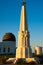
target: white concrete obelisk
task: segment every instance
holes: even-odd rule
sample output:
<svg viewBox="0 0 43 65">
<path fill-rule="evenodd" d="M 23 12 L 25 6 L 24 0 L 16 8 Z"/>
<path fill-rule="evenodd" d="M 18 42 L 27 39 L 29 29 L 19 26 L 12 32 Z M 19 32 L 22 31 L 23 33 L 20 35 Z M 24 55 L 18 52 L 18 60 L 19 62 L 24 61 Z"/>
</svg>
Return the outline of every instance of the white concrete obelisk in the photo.
<svg viewBox="0 0 43 65">
<path fill-rule="evenodd" d="M 27 58 L 31 57 L 31 53 L 30 40 L 30 35 L 28 29 L 27 21 L 26 10 L 26 4 L 25 0 L 22 4 L 22 7 L 20 20 L 20 28 L 18 32 L 18 46 L 16 50 L 16 58 Z"/>
</svg>

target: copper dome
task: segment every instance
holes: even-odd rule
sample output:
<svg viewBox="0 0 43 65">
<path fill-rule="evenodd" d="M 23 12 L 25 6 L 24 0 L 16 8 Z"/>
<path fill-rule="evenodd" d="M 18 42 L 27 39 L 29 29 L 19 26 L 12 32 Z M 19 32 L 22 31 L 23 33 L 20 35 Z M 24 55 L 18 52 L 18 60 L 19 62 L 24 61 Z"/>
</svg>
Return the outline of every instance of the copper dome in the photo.
<svg viewBox="0 0 43 65">
<path fill-rule="evenodd" d="M 3 37 L 2 41 L 16 41 L 16 40 L 15 36 L 11 33 L 6 33 Z"/>
</svg>

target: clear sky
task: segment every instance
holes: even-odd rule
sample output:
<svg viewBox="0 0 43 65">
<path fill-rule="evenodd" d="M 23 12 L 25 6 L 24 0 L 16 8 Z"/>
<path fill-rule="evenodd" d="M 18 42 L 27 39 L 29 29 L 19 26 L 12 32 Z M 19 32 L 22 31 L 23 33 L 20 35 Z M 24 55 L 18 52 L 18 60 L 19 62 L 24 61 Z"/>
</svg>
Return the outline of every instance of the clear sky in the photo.
<svg viewBox="0 0 43 65">
<path fill-rule="evenodd" d="M 16 37 L 17 40 L 18 29 L 19 31 L 20 20 L 20 16 L 21 8 L 22 4 L 21 4 L 23 0 L 0 0 L 0 41 L 2 41 L 2 39 L 3 35 L 7 32 L 12 32 Z M 43 0 L 26 0 L 27 4 L 26 5 L 27 13 L 27 17 L 28 27 L 30 34 L 30 42 L 32 46 L 39 45 L 43 46 Z"/>
</svg>

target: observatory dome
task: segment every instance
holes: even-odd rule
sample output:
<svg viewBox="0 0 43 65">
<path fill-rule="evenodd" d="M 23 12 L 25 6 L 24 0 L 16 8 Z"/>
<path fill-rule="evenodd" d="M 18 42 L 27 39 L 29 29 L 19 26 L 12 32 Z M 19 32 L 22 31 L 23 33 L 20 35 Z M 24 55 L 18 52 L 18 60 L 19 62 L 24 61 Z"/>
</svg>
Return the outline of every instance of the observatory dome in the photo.
<svg viewBox="0 0 43 65">
<path fill-rule="evenodd" d="M 14 35 L 15 34 L 9 33 L 7 33 L 3 36 L 2 41 L 16 41 L 16 39 Z"/>
</svg>

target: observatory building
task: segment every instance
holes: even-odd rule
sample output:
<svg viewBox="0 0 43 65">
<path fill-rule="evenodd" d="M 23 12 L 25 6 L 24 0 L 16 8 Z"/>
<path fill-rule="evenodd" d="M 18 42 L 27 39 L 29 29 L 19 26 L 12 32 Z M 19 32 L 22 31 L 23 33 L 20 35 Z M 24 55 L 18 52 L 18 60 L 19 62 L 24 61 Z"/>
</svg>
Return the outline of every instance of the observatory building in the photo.
<svg viewBox="0 0 43 65">
<path fill-rule="evenodd" d="M 15 52 L 16 48 L 16 40 L 15 36 L 11 33 L 7 33 L 3 36 L 2 41 L 1 43 L 0 41 L 0 53 L 1 55 L 6 54 L 15 54 L 16 50 Z"/>
<path fill-rule="evenodd" d="M 35 54 L 37 55 L 41 55 L 42 53 L 42 47 L 38 46 L 36 46 L 35 49 Z"/>
</svg>

